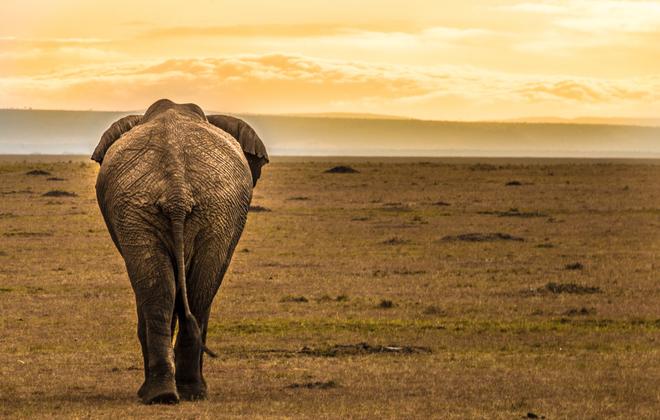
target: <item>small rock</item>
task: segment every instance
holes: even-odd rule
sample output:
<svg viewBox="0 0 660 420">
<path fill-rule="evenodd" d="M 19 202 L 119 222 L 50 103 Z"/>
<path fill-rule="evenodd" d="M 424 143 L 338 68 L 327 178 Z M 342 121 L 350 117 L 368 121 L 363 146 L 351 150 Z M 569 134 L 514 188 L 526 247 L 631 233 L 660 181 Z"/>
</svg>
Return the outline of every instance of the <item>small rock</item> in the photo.
<svg viewBox="0 0 660 420">
<path fill-rule="evenodd" d="M 336 166 L 334 167 L 329 169 L 324 172 L 326 173 L 356 173 L 360 172 L 356 170 L 349 166 Z"/>
</svg>

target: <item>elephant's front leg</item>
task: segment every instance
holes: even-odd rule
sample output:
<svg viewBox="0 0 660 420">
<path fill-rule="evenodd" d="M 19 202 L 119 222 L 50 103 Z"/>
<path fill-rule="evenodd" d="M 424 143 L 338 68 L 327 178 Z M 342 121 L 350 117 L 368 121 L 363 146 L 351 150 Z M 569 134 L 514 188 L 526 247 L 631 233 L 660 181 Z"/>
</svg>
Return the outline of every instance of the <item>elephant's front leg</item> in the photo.
<svg viewBox="0 0 660 420">
<path fill-rule="evenodd" d="M 176 289 L 172 265 L 167 254 L 156 249 L 142 246 L 140 252 L 129 253 L 126 246 L 124 252 L 131 257 L 125 257 L 129 276 L 135 292 L 138 309 L 138 334 L 140 338 L 145 366 L 145 380 L 138 393 L 144 403 L 173 403 L 178 402 L 179 398 L 176 388 L 171 329 Z"/>
</svg>

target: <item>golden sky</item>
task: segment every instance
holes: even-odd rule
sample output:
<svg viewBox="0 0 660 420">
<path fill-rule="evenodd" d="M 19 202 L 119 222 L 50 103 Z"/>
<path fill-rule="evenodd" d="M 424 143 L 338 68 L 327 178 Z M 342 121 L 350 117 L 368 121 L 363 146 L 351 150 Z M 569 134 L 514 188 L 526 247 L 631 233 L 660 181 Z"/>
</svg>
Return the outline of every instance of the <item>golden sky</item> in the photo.
<svg viewBox="0 0 660 420">
<path fill-rule="evenodd" d="M 477 120 L 540 116 L 658 117 L 660 113 L 660 1 L 584 0 L 560 1 L 473 0 L 447 1 L 332 0 L 225 1 L 201 0 L 144 2 L 132 0 L 96 1 L 65 0 L 1 0 L 0 5 L 0 108 L 142 110 L 157 98 L 166 97 L 178 102 L 196 102 L 207 110 L 256 113 L 356 112 L 400 115 L 431 119 Z"/>
</svg>

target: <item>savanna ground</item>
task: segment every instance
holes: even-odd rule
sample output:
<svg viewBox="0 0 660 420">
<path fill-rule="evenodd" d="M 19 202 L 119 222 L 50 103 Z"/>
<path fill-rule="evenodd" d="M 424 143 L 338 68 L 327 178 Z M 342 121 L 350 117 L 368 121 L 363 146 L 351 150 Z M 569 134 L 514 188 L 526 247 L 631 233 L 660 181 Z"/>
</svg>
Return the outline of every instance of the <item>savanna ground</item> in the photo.
<svg viewBox="0 0 660 420">
<path fill-rule="evenodd" d="M 142 406 L 134 394 L 143 379 L 133 296 L 121 258 L 113 246 L 97 207 L 94 190 L 97 165 L 81 157 L 4 157 L 0 159 L 0 417 L 197 417 L 526 418 L 653 418 L 660 410 L 660 291 L 658 274 L 660 250 L 660 164 L 656 161 L 623 162 L 427 159 L 277 159 L 265 169 L 253 200 L 254 209 L 214 305 L 208 345 L 221 356 L 204 364 L 211 397 L 207 401 L 169 406 Z M 352 166 L 359 173 L 323 173 L 340 163 Z M 76 194 L 47 196 L 43 194 L 57 190 Z M 36 169 L 50 174 L 26 175 Z"/>
</svg>

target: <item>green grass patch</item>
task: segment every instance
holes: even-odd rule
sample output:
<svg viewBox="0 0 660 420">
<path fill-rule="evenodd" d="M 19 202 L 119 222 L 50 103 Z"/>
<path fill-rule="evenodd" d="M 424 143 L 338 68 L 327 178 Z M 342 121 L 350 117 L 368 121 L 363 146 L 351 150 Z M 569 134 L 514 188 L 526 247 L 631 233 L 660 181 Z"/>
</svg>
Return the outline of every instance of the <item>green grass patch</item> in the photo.
<svg viewBox="0 0 660 420">
<path fill-rule="evenodd" d="M 295 320 L 289 319 L 269 319 L 258 319 L 235 322 L 209 322 L 209 334 L 214 335 L 230 334 L 235 335 L 266 334 L 265 335 L 281 336 L 312 331 L 319 333 L 331 333 L 343 331 L 365 333 L 383 333 L 401 331 L 418 331 L 433 330 L 453 332 L 460 332 L 468 334 L 493 333 L 528 333 L 575 330 L 586 331 L 607 331 L 612 332 L 634 330 L 644 330 L 655 331 L 660 330 L 660 320 L 635 319 L 629 320 L 589 319 L 574 320 L 565 318 L 542 320 L 452 320 L 366 319 L 357 320 L 345 319 L 326 320 L 318 319 Z"/>
</svg>

